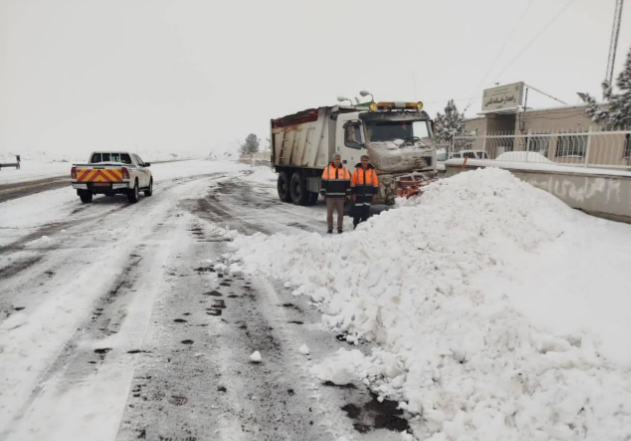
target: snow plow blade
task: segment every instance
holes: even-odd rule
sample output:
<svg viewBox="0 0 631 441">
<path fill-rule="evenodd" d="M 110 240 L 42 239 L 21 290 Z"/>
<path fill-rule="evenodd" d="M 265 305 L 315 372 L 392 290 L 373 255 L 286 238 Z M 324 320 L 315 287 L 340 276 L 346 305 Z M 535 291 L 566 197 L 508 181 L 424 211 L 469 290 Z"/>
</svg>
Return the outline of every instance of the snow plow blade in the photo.
<svg viewBox="0 0 631 441">
<path fill-rule="evenodd" d="M 396 181 L 396 193 L 397 197 L 403 197 L 407 198 L 422 193 L 427 186 L 431 183 L 437 181 L 437 177 L 429 174 L 418 173 L 399 177 Z"/>
</svg>

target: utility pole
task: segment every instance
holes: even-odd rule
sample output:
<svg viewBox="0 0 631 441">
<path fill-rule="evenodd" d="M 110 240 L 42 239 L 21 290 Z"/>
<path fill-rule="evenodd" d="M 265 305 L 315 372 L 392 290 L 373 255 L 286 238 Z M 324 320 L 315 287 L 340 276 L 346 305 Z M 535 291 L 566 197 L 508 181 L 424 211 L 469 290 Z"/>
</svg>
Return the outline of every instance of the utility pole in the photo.
<svg viewBox="0 0 631 441">
<path fill-rule="evenodd" d="M 613 78 L 613 74 L 620 29 L 623 5 L 624 0 L 616 0 L 616 4 L 612 29 L 611 40 L 610 44 L 606 76 L 605 78 L 609 85 L 611 86 Z"/>
</svg>

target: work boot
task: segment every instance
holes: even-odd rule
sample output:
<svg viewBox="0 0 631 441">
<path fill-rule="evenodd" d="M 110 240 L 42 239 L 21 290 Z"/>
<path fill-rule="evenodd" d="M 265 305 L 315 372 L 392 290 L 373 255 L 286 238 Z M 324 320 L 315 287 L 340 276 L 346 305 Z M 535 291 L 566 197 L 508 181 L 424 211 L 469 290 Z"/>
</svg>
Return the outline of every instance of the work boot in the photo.
<svg viewBox="0 0 631 441">
<path fill-rule="evenodd" d="M 328 231 L 327 229 L 327 234 L 332 234 L 332 231 L 334 230 L 330 229 Z"/>
<path fill-rule="evenodd" d="M 343 232 L 343 230 L 342 229 L 338 229 L 338 234 L 342 234 Z"/>
</svg>

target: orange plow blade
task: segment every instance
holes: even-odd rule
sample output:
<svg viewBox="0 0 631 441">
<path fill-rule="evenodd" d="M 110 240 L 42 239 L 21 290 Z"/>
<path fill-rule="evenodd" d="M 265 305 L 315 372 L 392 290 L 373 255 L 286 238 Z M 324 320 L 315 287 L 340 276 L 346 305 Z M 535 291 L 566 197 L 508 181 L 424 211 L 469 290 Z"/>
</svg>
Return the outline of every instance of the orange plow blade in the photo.
<svg viewBox="0 0 631 441">
<path fill-rule="evenodd" d="M 436 181 L 438 178 L 429 178 L 426 176 L 418 174 L 420 175 L 412 175 L 400 177 L 397 181 L 397 197 L 403 197 L 408 198 L 415 195 L 422 193 L 427 186 L 431 183 Z"/>
</svg>

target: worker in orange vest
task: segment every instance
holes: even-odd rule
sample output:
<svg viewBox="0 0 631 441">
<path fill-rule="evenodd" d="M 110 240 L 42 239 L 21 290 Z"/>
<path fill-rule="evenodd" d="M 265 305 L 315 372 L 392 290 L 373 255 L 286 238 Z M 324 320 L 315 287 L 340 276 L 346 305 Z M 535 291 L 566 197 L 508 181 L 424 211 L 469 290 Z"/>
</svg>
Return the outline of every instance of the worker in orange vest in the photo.
<svg viewBox="0 0 631 441">
<path fill-rule="evenodd" d="M 323 170 L 322 178 L 321 193 L 326 200 L 327 210 L 327 233 L 331 235 L 333 228 L 333 211 L 337 211 L 337 231 L 341 234 L 343 230 L 344 201 L 350 194 L 350 173 L 347 168 L 341 164 L 341 158 L 339 154 L 335 154 L 332 159 L 331 163 Z"/>
<path fill-rule="evenodd" d="M 379 186 L 379 181 L 374 166 L 369 163 L 369 156 L 363 155 L 360 163 L 356 164 L 354 172 L 351 179 L 351 192 L 353 203 L 353 224 L 355 229 L 359 223 L 365 221 L 369 218 L 371 203 L 376 199 Z"/>
</svg>

